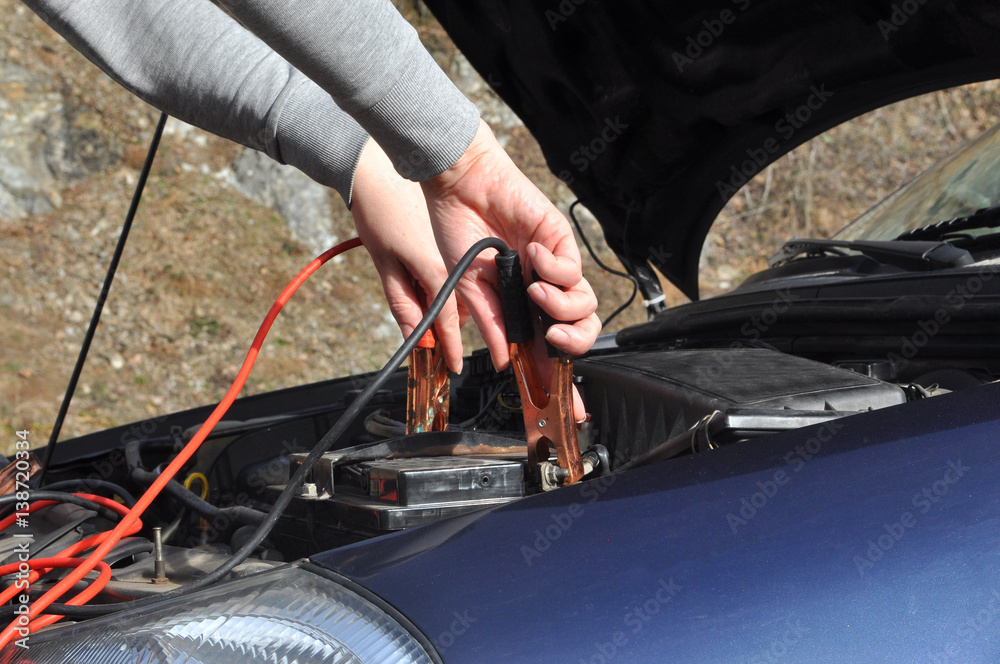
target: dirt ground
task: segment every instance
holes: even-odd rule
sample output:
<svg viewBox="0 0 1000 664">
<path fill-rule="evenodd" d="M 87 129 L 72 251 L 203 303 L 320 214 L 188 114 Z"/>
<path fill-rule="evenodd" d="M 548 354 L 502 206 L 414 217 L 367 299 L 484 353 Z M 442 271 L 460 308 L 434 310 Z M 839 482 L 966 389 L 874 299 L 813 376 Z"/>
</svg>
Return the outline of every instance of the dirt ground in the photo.
<svg viewBox="0 0 1000 664">
<path fill-rule="evenodd" d="M 237 145 L 172 123 L 165 135 L 62 438 L 218 400 L 227 388 L 262 317 L 281 288 L 313 256 L 293 240 L 284 219 L 236 192 L 220 175 L 239 153 Z M 0 220 L 0 427 L 7 439 L 14 430 L 28 429 L 35 445 L 46 441 L 117 238 L 158 113 L 120 88 L 74 51 L 17 0 L 0 0 L 0 57 L 40 77 L 74 109 L 71 121 L 88 135 L 106 167 L 66 182 L 58 209 L 20 221 Z M 924 168 L 997 121 L 998 84 L 990 83 L 930 95 L 871 113 L 801 147 L 756 177 L 727 207 L 705 245 L 701 289 L 706 296 L 725 291 L 765 265 L 767 257 L 789 236 L 827 236 Z M 245 393 L 254 393 L 379 368 L 400 341 L 383 299 L 377 277 L 364 251 L 355 251 L 320 271 L 291 302 L 273 329 Z M 523 129 L 510 131 L 509 153 L 550 197 L 566 206 L 571 194 L 548 170 L 533 138 Z M 629 283 L 605 275 L 586 257 L 586 272 L 598 292 L 604 317 L 628 296 Z M 452 47 L 431 17 L 405 8 L 432 50 L 447 54 Z M 333 193 L 334 232 L 342 238 L 352 235 L 351 216 Z M 645 313 L 637 302 L 608 331 L 645 319 Z M 667 288 L 671 307 L 685 300 L 676 290 Z M 469 330 L 467 350 L 476 345 L 476 334 Z M 619 266 L 605 246 L 602 259 Z"/>
</svg>

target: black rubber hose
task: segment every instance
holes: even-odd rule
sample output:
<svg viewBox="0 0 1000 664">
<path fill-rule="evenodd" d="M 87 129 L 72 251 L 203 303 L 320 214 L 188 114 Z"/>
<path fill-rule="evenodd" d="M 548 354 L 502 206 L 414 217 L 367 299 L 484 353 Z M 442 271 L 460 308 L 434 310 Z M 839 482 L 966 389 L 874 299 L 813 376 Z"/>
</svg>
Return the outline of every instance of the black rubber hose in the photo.
<svg viewBox="0 0 1000 664">
<path fill-rule="evenodd" d="M 78 478 L 52 483 L 39 488 L 42 490 L 50 490 L 54 491 L 58 490 L 71 489 L 84 490 L 88 492 L 97 489 L 103 489 L 118 495 L 123 499 L 126 506 L 130 508 L 135 505 L 136 501 L 132 494 L 118 484 L 105 480 L 82 478 Z"/>
<path fill-rule="evenodd" d="M 257 525 L 265 520 L 267 513 L 243 506 L 218 507 L 204 500 L 193 492 L 184 487 L 177 479 L 172 479 L 164 487 L 165 492 L 201 516 L 211 519 L 223 519 L 230 523 L 235 522 L 246 525 Z M 147 470 L 141 464 L 140 441 L 131 441 L 125 445 L 125 458 L 130 470 L 130 475 L 133 480 L 147 486 L 151 485 L 159 477 L 159 473 Z"/>
<path fill-rule="evenodd" d="M 149 147 L 145 161 L 137 182 L 133 197 L 99 295 L 74 368 L 56 418 L 41 464 L 41 468 L 37 475 L 38 484 L 44 483 L 45 474 L 51 465 L 56 444 L 84 365 L 103 310 L 104 304 L 108 296 L 144 189 L 168 116 L 162 112 Z"/>
<path fill-rule="evenodd" d="M 406 425 L 401 422 L 393 420 L 389 417 L 385 409 L 380 409 L 371 413 L 365 418 L 364 425 L 365 429 L 368 433 L 381 438 L 395 438 L 406 434 Z"/>
<path fill-rule="evenodd" d="M 223 519 L 229 522 L 235 522 L 246 525 L 257 525 L 265 520 L 267 513 L 248 507 L 239 505 L 224 507 L 218 507 L 204 500 L 198 495 L 184 487 L 179 481 L 173 479 L 163 487 L 169 495 L 197 514 L 210 520 Z M 150 486 L 159 474 L 149 471 L 135 471 L 133 477 Z"/>
<path fill-rule="evenodd" d="M 49 500 L 73 504 L 96 512 L 101 516 L 113 521 L 119 521 L 122 515 L 93 501 L 70 493 L 55 491 L 34 490 L 26 492 L 20 492 L 0 496 L 0 506 L 4 506 L 19 502 L 49 501 Z M 19 494 L 27 493 L 27 500 L 23 501 Z"/>
<path fill-rule="evenodd" d="M 464 273 L 481 252 L 491 248 L 505 254 L 512 253 L 506 244 L 497 238 L 486 238 L 473 245 L 456 265 L 421 321 L 396 352 L 351 404 L 337 422 L 321 439 L 303 461 L 276 501 L 264 522 L 260 524 L 252 537 L 226 562 L 212 572 L 185 586 L 156 596 L 113 605 L 73 606 L 52 603 L 44 612 L 76 618 L 87 618 L 106 615 L 127 609 L 147 608 L 163 601 L 186 595 L 206 587 L 224 578 L 236 567 L 252 555 L 273 529 L 312 468 L 343 434 L 372 398 L 407 357 L 433 323 Z"/>
<path fill-rule="evenodd" d="M 128 540 L 124 540 L 111 550 L 104 559 L 107 564 L 112 565 L 128 557 L 143 553 L 152 553 L 154 549 L 153 543 L 145 538 L 131 538 Z"/>
</svg>

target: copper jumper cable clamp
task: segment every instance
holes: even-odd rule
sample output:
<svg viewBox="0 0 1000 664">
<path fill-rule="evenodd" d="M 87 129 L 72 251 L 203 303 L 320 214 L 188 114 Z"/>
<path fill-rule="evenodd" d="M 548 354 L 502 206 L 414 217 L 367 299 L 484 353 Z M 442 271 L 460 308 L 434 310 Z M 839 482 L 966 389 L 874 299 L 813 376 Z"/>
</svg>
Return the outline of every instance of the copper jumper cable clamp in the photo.
<svg viewBox="0 0 1000 664">
<path fill-rule="evenodd" d="M 529 471 L 536 472 L 543 488 L 547 489 L 574 484 L 594 468 L 591 458 L 582 459 L 573 409 L 573 360 L 571 356 L 547 344 L 549 356 L 555 360 L 549 391 L 543 385 L 532 351 L 535 340 L 535 328 L 532 317 L 518 253 L 497 254 L 495 258 L 497 269 L 511 364 L 520 394 L 527 442 Z M 546 330 L 554 321 L 542 312 L 541 319 Z M 557 464 L 549 462 L 552 446 L 556 450 Z"/>
<path fill-rule="evenodd" d="M 543 384 L 532 350 L 535 343 L 535 328 L 518 253 L 498 253 L 495 258 L 512 370 L 518 387 L 527 441 L 527 467 L 544 490 L 574 484 L 601 465 L 602 474 L 607 472 L 608 458 L 592 450 L 582 455 L 573 409 L 573 358 L 545 342 L 554 364 L 549 390 Z M 446 431 L 448 427 L 450 379 L 442 351 L 430 329 L 410 354 L 408 372 L 406 434 L 434 431 Z M 547 329 L 554 321 L 542 312 L 540 316 L 543 329 Z M 550 460 L 553 447 L 556 455 L 555 461 Z"/>
<path fill-rule="evenodd" d="M 445 431 L 448 427 L 450 400 L 450 380 L 444 357 L 431 329 L 429 329 L 410 353 L 408 369 L 406 434 L 410 434 L 431 431 Z"/>
</svg>

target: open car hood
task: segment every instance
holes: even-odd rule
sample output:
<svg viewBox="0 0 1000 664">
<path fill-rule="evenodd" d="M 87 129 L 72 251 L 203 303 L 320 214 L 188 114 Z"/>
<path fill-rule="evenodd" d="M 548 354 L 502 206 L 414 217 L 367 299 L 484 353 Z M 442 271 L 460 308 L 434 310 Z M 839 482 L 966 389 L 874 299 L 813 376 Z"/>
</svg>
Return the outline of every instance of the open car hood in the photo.
<svg viewBox="0 0 1000 664">
<path fill-rule="evenodd" d="M 609 244 L 633 271 L 649 261 L 691 298 L 698 298 L 698 260 L 707 231 L 726 202 L 747 179 L 787 152 L 829 128 L 872 109 L 925 92 L 1000 76 L 1000 5 L 984 0 L 841 0 L 810 3 L 749 0 L 687 0 L 668 2 L 645 0 L 425 0 L 460 49 L 539 141 L 549 166 L 597 216 Z"/>
</svg>

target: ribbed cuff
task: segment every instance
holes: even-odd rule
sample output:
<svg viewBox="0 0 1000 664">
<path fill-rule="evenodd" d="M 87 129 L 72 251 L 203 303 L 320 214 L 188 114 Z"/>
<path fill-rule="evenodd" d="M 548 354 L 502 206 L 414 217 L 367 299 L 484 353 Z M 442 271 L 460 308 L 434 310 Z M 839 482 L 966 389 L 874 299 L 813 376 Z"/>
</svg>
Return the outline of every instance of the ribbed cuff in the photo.
<svg viewBox="0 0 1000 664">
<path fill-rule="evenodd" d="M 291 92 L 278 114 L 275 131 L 277 154 L 272 154 L 279 162 L 293 165 L 318 182 L 336 190 L 350 208 L 354 175 L 363 149 L 369 138 L 367 132 L 334 102 L 333 97 L 308 80 Z"/>
<path fill-rule="evenodd" d="M 386 96 L 372 107 L 355 115 L 359 123 L 365 127 L 391 160 L 396 170 L 405 178 L 416 181 L 428 179 L 451 167 L 467 149 L 478 129 L 480 116 L 477 107 L 461 93 L 427 53 L 421 49 L 422 54 L 412 60 L 409 66 Z"/>
</svg>

